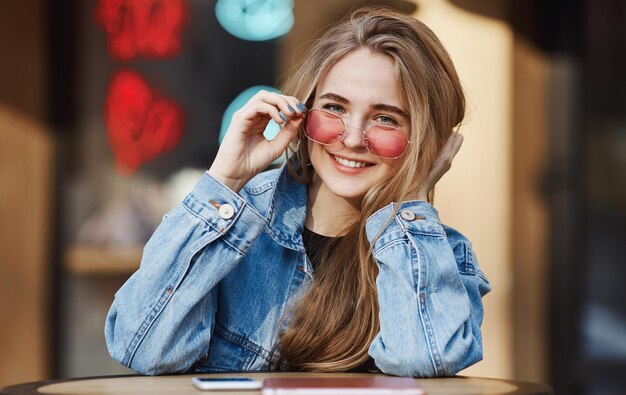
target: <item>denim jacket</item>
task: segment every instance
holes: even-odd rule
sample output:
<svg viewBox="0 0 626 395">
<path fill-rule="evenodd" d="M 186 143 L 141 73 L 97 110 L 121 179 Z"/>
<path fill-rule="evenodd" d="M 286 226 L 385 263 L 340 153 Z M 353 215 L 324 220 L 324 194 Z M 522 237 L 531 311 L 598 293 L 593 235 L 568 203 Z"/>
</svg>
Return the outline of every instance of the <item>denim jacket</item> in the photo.
<svg viewBox="0 0 626 395">
<path fill-rule="evenodd" d="M 145 247 L 140 267 L 117 292 L 104 326 L 108 350 L 114 359 L 141 374 L 160 374 L 182 372 L 212 372 L 269 370 L 271 354 L 280 333 L 289 324 L 285 312 L 308 287 L 315 274 L 305 252 L 302 235 L 306 212 L 307 186 L 294 180 L 284 165 L 281 169 L 267 171 L 256 176 L 237 194 L 206 173 L 180 205 L 167 214 Z M 418 377 L 449 376 L 482 359 L 481 325 L 483 317 L 482 297 L 491 287 L 480 270 L 469 241 L 458 232 L 441 224 L 436 210 L 423 200 L 388 204 L 367 219 L 366 229 L 379 270 L 377 285 L 380 314 L 380 329 L 368 350 L 378 369 L 387 374 Z"/>
</svg>

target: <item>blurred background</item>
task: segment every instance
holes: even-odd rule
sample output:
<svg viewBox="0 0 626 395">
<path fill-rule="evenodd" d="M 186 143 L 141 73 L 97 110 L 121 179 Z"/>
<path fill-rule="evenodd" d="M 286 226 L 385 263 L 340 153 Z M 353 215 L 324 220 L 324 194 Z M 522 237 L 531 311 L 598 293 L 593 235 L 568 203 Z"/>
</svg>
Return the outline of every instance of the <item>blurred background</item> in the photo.
<svg viewBox="0 0 626 395">
<path fill-rule="evenodd" d="M 451 170 L 438 185 L 436 204 L 444 222 L 464 232 L 473 243 L 481 265 L 494 289 L 485 299 L 484 360 L 461 374 L 550 383 L 561 394 L 619 394 L 626 392 L 626 270 L 623 249 L 626 244 L 626 25 L 625 0 L 396 0 L 379 1 L 333 0 L 0 0 L 0 387 L 30 380 L 129 373 L 107 355 L 103 334 L 104 318 L 116 291 L 139 264 L 142 246 L 160 221 L 161 216 L 181 200 L 212 161 L 233 112 L 259 89 L 278 89 L 312 38 L 356 5 L 387 5 L 421 19 L 436 32 L 452 56 L 464 85 L 469 105 L 464 127 L 465 143 Z M 269 137 L 276 129 L 271 124 L 266 132 Z"/>
</svg>

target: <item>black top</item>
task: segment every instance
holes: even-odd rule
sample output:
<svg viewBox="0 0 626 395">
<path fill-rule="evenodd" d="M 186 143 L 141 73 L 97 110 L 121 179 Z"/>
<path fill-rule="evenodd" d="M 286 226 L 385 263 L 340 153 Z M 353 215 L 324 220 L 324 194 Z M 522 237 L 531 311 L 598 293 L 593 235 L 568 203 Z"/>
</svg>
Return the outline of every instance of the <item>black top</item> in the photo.
<svg viewBox="0 0 626 395">
<path fill-rule="evenodd" d="M 312 265 L 314 270 L 318 267 L 321 260 L 325 254 L 330 255 L 336 244 L 339 239 L 338 237 L 330 237 L 321 235 L 314 232 L 305 227 L 302 236 L 306 253 Z"/>
</svg>

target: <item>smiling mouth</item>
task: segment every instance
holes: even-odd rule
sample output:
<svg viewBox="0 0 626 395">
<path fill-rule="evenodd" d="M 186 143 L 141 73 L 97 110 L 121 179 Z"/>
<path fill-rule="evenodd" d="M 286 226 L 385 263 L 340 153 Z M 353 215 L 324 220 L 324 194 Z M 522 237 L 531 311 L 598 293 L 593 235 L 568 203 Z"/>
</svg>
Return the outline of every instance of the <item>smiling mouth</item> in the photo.
<svg viewBox="0 0 626 395">
<path fill-rule="evenodd" d="M 371 163 L 356 161 L 346 159 L 338 157 L 334 155 L 332 155 L 336 162 L 337 162 L 343 166 L 344 166 L 352 168 L 360 168 L 364 167 L 373 166 L 373 164 Z"/>
</svg>

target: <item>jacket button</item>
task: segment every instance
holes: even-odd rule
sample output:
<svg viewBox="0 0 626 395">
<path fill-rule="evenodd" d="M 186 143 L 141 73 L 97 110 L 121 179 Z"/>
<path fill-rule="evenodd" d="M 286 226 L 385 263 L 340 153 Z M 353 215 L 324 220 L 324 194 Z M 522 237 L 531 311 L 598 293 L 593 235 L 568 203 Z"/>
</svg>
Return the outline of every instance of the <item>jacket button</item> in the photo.
<svg viewBox="0 0 626 395">
<path fill-rule="evenodd" d="M 405 220 L 410 221 L 414 220 L 416 216 L 414 212 L 408 209 L 405 209 L 400 212 L 401 219 L 402 218 Z"/>
<path fill-rule="evenodd" d="M 233 217 L 234 213 L 234 209 L 232 205 L 228 204 L 223 204 L 219 207 L 218 212 L 219 216 L 224 219 L 229 219 Z"/>
</svg>

